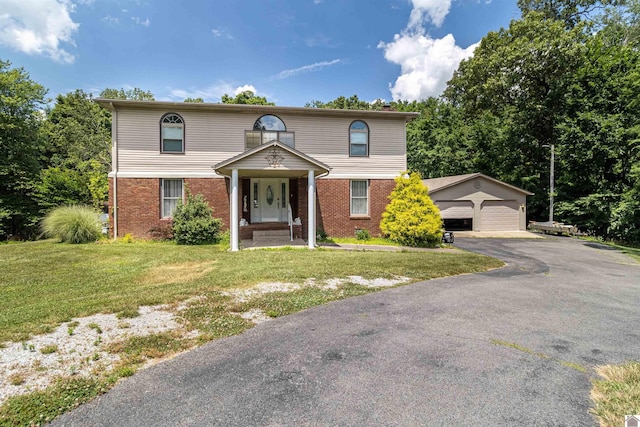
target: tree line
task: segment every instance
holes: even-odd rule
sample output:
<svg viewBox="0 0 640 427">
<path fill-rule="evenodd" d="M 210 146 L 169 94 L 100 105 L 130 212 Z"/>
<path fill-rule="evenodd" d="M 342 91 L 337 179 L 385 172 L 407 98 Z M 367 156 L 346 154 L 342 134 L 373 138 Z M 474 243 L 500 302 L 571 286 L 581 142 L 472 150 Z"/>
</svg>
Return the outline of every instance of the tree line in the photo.
<svg viewBox="0 0 640 427">
<path fill-rule="evenodd" d="M 628 242 L 640 243 L 640 3 L 636 0 L 519 0 L 522 17 L 511 21 L 509 27 L 488 33 L 481 41 L 473 56 L 462 62 L 449 82 L 442 97 L 410 102 L 398 101 L 390 103 L 395 110 L 421 112 L 421 116 L 407 125 L 407 167 L 427 178 L 476 172 L 481 172 L 535 193 L 528 200 L 528 219 L 547 220 L 549 212 L 551 146 L 555 152 L 555 220 L 576 225 L 592 235 Z M 354 97 L 341 97 L 329 102 L 312 101 L 306 106 L 318 108 L 382 109 L 383 101 L 369 103 Z"/>
<path fill-rule="evenodd" d="M 425 178 L 481 172 L 536 193 L 528 199 L 529 219 L 543 220 L 548 217 L 551 146 L 555 151 L 555 218 L 603 238 L 640 243 L 640 0 L 518 0 L 522 14 L 506 28 L 487 33 L 472 56 L 461 63 L 441 97 L 389 103 L 394 110 L 421 112 L 420 116 L 407 125 L 407 158 L 409 170 L 419 172 Z M 57 96 L 52 106 L 47 106 L 46 89 L 31 80 L 24 69 L 11 68 L 10 62 L 0 61 L 0 239 L 37 237 L 39 220 L 52 207 L 80 202 L 102 208 L 108 195 L 107 174 L 110 169 L 111 114 L 92 102 L 92 96 L 81 90 Z M 382 110 L 385 101 L 366 102 L 355 95 L 327 101 L 310 101 L 305 107 L 372 110 Z M 139 89 L 106 89 L 100 93 L 101 98 L 153 100 L 153 93 Z M 223 103 L 274 105 L 265 98 L 248 91 L 233 96 L 223 95 Z M 204 102 L 202 98 L 187 98 L 184 102 Z"/>
</svg>

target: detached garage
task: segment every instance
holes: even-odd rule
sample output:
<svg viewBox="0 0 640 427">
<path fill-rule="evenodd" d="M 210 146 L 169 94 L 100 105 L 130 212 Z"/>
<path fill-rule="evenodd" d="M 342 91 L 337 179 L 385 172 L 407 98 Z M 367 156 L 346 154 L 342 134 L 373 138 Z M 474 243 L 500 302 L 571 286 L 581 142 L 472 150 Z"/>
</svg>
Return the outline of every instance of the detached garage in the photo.
<svg viewBox="0 0 640 427">
<path fill-rule="evenodd" d="M 447 230 L 498 231 L 511 231 L 526 230 L 526 196 L 534 194 L 480 173 L 469 174 L 422 180 L 428 188 L 430 197 L 439 208 Z"/>
</svg>

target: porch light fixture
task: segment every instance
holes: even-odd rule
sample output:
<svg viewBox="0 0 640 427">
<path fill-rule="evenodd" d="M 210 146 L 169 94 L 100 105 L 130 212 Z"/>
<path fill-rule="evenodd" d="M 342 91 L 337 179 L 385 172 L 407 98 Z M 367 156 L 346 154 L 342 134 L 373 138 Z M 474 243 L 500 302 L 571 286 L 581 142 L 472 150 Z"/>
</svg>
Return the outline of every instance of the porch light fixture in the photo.
<svg viewBox="0 0 640 427">
<path fill-rule="evenodd" d="M 275 168 L 279 167 L 284 159 L 284 157 L 280 155 L 280 152 L 278 148 L 274 146 L 271 150 L 269 150 L 268 154 L 265 158 L 268 162 L 271 167 Z"/>
</svg>

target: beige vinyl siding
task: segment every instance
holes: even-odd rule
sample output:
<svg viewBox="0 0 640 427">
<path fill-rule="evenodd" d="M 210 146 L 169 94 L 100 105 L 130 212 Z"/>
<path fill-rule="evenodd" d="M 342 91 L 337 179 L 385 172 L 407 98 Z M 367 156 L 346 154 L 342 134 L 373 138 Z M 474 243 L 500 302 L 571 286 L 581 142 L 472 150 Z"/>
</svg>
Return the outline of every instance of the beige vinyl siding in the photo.
<svg viewBox="0 0 640 427">
<path fill-rule="evenodd" d="M 394 178 L 406 169 L 406 157 L 405 124 L 403 120 L 395 120 L 373 119 L 363 120 L 369 125 L 369 157 L 349 157 L 349 125 L 357 118 L 309 117 L 296 116 L 288 120 L 283 119 L 289 128 L 295 126 L 296 144 L 295 148 L 316 159 L 332 167 L 329 177 L 352 178 L 376 176 Z"/>
<path fill-rule="evenodd" d="M 266 150 L 237 161 L 233 163 L 233 166 L 238 169 L 245 170 L 273 170 L 274 168 L 270 166 L 265 157 L 267 156 L 269 150 Z M 301 170 L 306 171 L 315 166 L 301 158 L 283 150 L 279 150 L 279 154 L 283 157 L 280 166 L 276 169 L 286 171 L 292 170 L 297 171 Z"/>
<path fill-rule="evenodd" d="M 209 175 L 213 174 L 212 166 L 244 151 L 244 131 L 251 130 L 259 115 L 254 113 L 226 112 L 218 113 L 177 109 L 165 110 L 118 109 L 118 157 L 119 173 L 134 173 L 152 176 L 164 176 L 181 173 Z M 295 149 L 331 166 L 330 177 L 352 178 L 367 177 L 393 178 L 406 169 L 405 123 L 403 119 L 364 119 L 370 130 L 369 157 L 349 157 L 349 125 L 359 117 L 342 117 L 308 116 L 293 114 L 278 115 L 284 122 L 288 131 L 295 132 Z M 160 153 L 160 119 L 167 112 L 179 113 L 184 120 L 185 154 Z"/>
</svg>

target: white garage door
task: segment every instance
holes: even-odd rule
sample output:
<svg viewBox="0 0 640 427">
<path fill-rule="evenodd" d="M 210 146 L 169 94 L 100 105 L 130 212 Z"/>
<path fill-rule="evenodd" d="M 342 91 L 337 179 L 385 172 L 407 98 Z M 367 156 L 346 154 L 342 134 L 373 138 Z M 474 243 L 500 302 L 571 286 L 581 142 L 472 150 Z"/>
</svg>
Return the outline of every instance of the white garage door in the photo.
<svg viewBox="0 0 640 427">
<path fill-rule="evenodd" d="M 460 219 L 473 218 L 473 205 L 471 201 L 436 201 L 435 204 L 439 207 L 442 219 Z"/>
<path fill-rule="evenodd" d="M 480 231 L 491 231 L 502 230 L 504 231 L 519 230 L 519 204 L 514 200 L 506 200 L 502 201 L 483 201 L 481 209 L 481 216 Z"/>
</svg>

